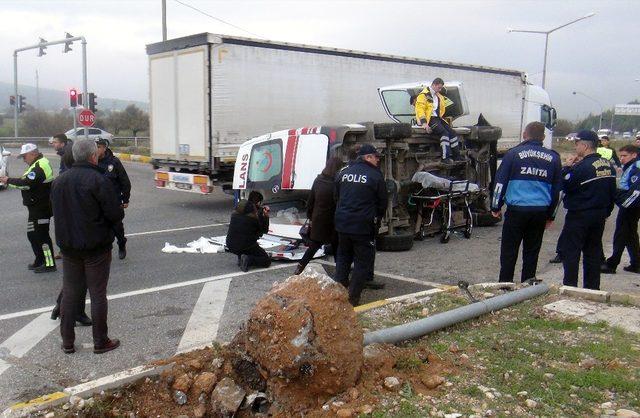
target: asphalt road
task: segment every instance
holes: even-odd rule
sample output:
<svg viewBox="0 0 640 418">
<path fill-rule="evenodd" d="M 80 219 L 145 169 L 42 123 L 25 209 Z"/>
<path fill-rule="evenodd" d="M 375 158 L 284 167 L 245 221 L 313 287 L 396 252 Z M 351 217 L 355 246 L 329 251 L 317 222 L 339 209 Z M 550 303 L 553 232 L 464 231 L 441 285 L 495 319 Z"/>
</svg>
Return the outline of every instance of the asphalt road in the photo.
<svg viewBox="0 0 640 418">
<path fill-rule="evenodd" d="M 152 167 L 143 164 L 124 163 L 132 181 L 132 197 L 130 207 L 126 210 L 125 227 L 129 237 L 127 258 L 121 262 L 114 251 L 109 287 L 109 325 L 111 338 L 121 338 L 122 348 L 103 355 L 92 354 L 91 328 L 77 328 L 76 345 L 78 352 L 67 356 L 61 352 L 58 322 L 49 319 L 49 312 L 61 287 L 61 268 L 55 273 L 36 275 L 25 268 L 34 259 L 26 237 L 26 210 L 21 203 L 20 193 L 14 190 L 0 191 L 0 369 L 0 410 L 15 403 L 155 360 L 171 356 L 180 350 L 212 340 L 227 341 L 231 339 L 257 300 L 277 281 L 283 280 L 294 271 L 294 264 L 277 262 L 267 271 L 240 272 L 232 254 L 165 254 L 160 251 L 166 242 L 183 245 L 202 236 L 224 235 L 232 206 L 232 198 L 220 192 L 207 196 L 154 189 Z M 474 282 L 496 281 L 499 268 L 500 226 L 475 229 L 470 240 L 456 234 L 448 244 L 440 244 L 436 238 L 415 243 L 413 250 L 399 253 L 378 253 L 375 260 L 378 279 L 386 284 L 385 290 L 365 291 L 363 297 L 365 302 L 427 289 L 436 283 L 455 284 L 459 280 Z M 539 277 L 558 282 L 561 278 L 561 268 L 546 262 L 553 255 L 562 220 L 546 233 L 539 263 Z M 640 276 L 618 274 L 614 280 L 603 279 L 603 288 L 622 288 L 637 292 Z M 9 171 L 15 175 L 24 171 L 24 163 L 12 157 Z M 50 156 L 55 172 L 59 158 Z"/>
</svg>

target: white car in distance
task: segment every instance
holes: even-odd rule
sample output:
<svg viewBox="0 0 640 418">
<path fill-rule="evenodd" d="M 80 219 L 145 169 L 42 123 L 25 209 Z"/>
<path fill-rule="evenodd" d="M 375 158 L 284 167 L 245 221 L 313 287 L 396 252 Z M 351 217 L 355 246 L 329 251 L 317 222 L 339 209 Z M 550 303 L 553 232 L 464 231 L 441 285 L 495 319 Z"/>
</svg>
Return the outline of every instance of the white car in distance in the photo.
<svg viewBox="0 0 640 418">
<path fill-rule="evenodd" d="M 101 129 L 93 127 L 89 128 L 80 127 L 75 129 L 78 139 L 83 139 L 85 134 L 84 130 L 88 128 L 88 138 L 93 140 L 102 139 L 107 139 L 108 141 L 112 141 L 113 135 Z M 74 134 L 74 129 L 71 129 L 64 134 L 70 139 L 74 139 L 75 135 Z"/>
<path fill-rule="evenodd" d="M 9 176 L 8 169 L 8 159 L 11 155 L 11 152 L 7 150 L 4 146 L 0 145 L 0 176 Z M 4 184 L 0 184 L 0 190 L 4 190 L 7 186 Z"/>
</svg>

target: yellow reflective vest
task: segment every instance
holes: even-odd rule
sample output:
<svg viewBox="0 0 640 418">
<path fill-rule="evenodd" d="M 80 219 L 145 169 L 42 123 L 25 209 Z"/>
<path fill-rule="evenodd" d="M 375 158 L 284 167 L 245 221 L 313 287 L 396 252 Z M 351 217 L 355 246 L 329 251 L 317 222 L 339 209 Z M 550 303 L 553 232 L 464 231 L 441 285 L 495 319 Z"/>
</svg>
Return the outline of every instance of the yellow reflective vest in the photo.
<svg viewBox="0 0 640 418">
<path fill-rule="evenodd" d="M 433 96 L 428 86 L 422 90 L 423 91 L 416 97 L 415 108 L 416 122 L 420 125 L 427 123 L 428 125 L 433 112 Z M 446 108 L 446 97 L 439 93 L 436 93 L 438 98 L 438 109 L 437 114 L 440 118 L 444 115 Z"/>
<path fill-rule="evenodd" d="M 612 160 L 613 156 L 613 150 L 609 148 L 603 147 L 598 147 L 596 152 L 602 157 L 608 160 Z"/>
</svg>

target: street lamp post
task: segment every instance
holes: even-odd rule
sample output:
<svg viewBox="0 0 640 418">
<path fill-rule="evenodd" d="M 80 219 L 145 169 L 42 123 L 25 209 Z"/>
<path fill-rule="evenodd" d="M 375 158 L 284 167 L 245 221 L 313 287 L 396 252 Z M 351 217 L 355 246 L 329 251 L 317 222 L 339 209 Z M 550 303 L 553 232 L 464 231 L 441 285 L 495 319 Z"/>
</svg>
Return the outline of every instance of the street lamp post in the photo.
<svg viewBox="0 0 640 418">
<path fill-rule="evenodd" d="M 573 95 L 581 95 L 591 100 L 600 106 L 600 112 L 599 125 L 598 129 L 600 130 L 602 126 L 602 119 L 604 108 L 602 104 L 597 100 L 596 99 L 581 92 L 575 91 L 573 91 Z"/>
<path fill-rule="evenodd" d="M 569 22 L 554 28 L 546 31 L 528 30 L 521 30 L 509 28 L 508 27 L 507 32 L 511 33 L 513 32 L 526 33 L 541 34 L 545 35 L 545 48 L 543 70 L 542 88 L 544 89 L 546 85 L 546 77 L 547 57 L 549 37 L 550 34 L 560 29 L 575 23 L 582 20 L 589 18 L 596 14 L 592 12 L 584 16 Z"/>
</svg>

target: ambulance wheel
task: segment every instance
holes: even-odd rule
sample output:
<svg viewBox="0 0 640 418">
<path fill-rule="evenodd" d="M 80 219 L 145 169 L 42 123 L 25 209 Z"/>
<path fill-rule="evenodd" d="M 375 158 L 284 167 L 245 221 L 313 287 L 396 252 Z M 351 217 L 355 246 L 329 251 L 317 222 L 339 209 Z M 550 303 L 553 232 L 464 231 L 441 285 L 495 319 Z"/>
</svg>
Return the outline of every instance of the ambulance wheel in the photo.
<svg viewBox="0 0 640 418">
<path fill-rule="evenodd" d="M 385 139 L 398 140 L 407 138 L 411 137 L 412 133 L 412 128 L 410 124 L 402 123 L 378 123 L 374 125 L 374 137 L 377 139 Z"/>
<path fill-rule="evenodd" d="M 406 231 L 398 231 L 391 235 L 387 234 L 381 235 L 376 236 L 376 246 L 377 250 L 382 251 L 407 251 L 411 249 L 413 245 L 414 239 L 414 234 Z"/>
<path fill-rule="evenodd" d="M 480 142 L 493 142 L 498 141 L 502 134 L 502 128 L 494 126 L 478 126 L 477 137 Z"/>
<path fill-rule="evenodd" d="M 451 233 L 447 231 L 448 232 L 443 233 L 441 237 L 440 238 L 440 242 L 444 244 L 448 243 L 450 239 L 451 235 Z"/>
</svg>

